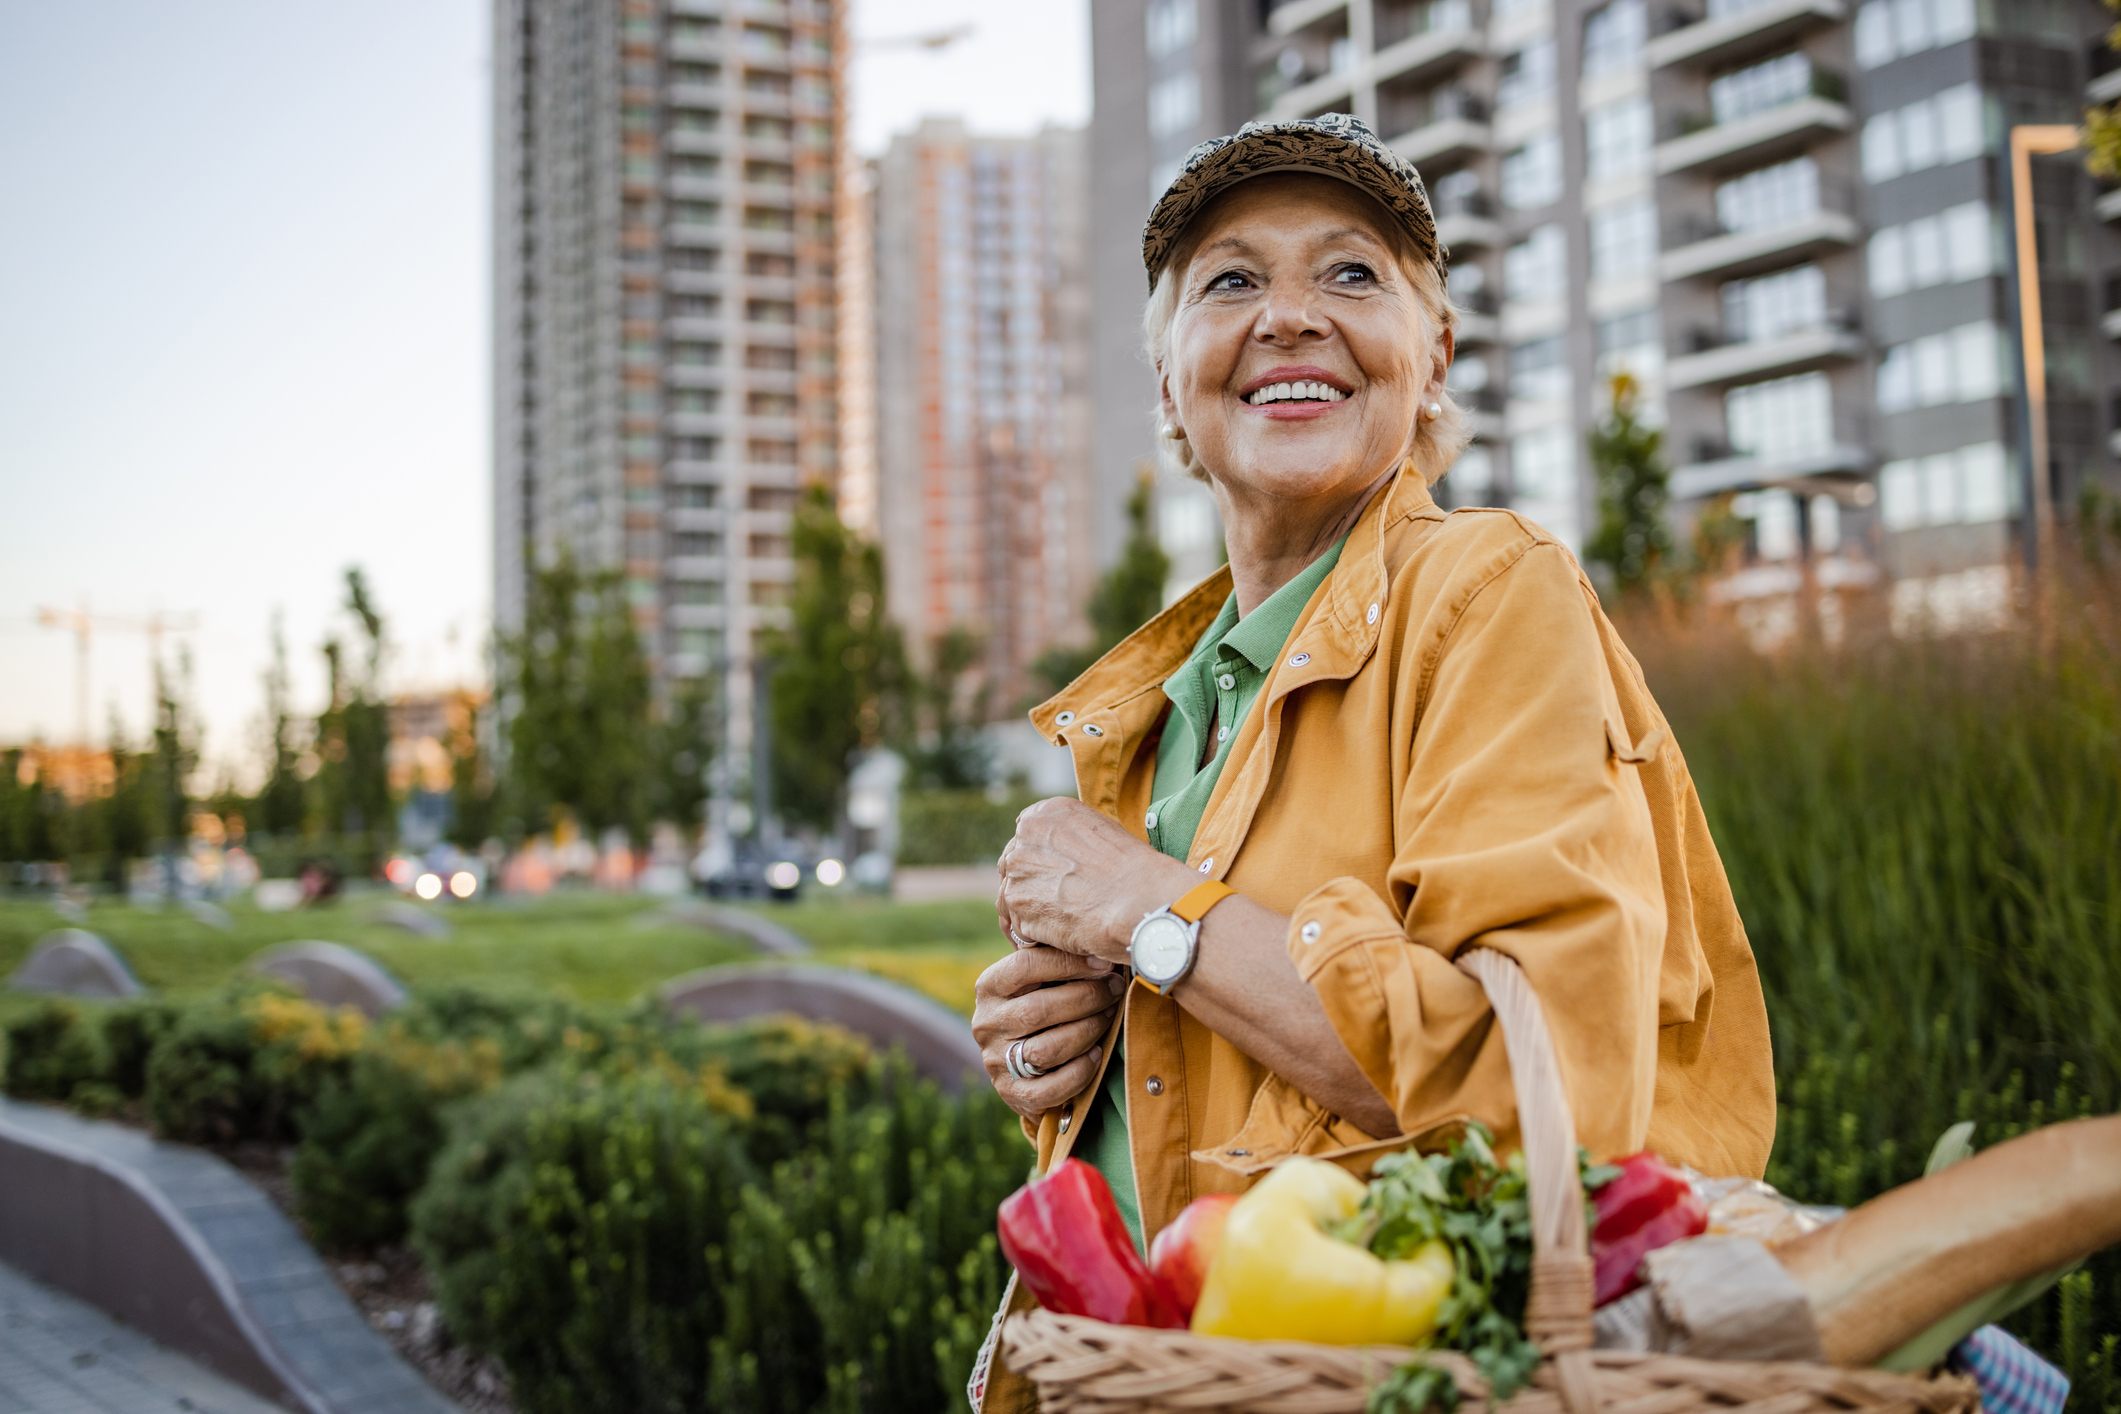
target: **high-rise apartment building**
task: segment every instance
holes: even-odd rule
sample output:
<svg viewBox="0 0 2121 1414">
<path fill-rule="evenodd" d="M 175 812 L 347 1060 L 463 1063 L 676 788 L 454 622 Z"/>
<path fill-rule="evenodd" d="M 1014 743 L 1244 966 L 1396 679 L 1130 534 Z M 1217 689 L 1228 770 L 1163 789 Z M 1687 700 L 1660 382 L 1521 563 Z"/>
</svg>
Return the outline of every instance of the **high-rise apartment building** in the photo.
<svg viewBox="0 0 2121 1414">
<path fill-rule="evenodd" d="M 495 608 L 503 632 L 519 626 L 532 565 L 566 549 L 589 568 L 620 570 L 659 685 L 705 675 L 717 680 L 728 735 L 717 769 L 740 772 L 749 758 L 756 632 L 779 621 L 790 574 L 790 515 L 800 484 L 835 476 L 834 216 L 844 130 L 845 0 L 496 0 L 494 12 L 495 136 Z"/>
<path fill-rule="evenodd" d="M 1045 648 L 1086 638 L 1082 611 L 1094 580 L 1088 440 L 1085 137 L 1081 130 L 1049 129 L 1031 138 L 973 137 L 955 119 L 930 119 L 894 140 L 877 165 L 874 193 L 877 473 L 877 505 L 891 612 L 918 656 L 953 627 L 974 632 L 984 645 L 983 681 L 994 709 L 1006 712 L 1035 688 L 1027 669 Z"/>
<path fill-rule="evenodd" d="M 2071 122 L 2084 102 L 2121 94 L 2102 41 L 2111 16 L 2089 0 L 1368 0 L 1093 0 L 1099 473 L 1113 501 L 1146 451 L 1153 378 L 1132 350 L 1143 291 L 1134 232 L 1187 146 L 1256 118 L 1352 111 L 1422 169 L 1452 256 L 1451 294 L 1465 313 L 1452 385 L 1473 413 L 1478 438 L 1441 490 L 1447 504 L 1512 504 L 1580 548 L 1596 512 L 1585 437 L 1605 414 L 1612 372 L 1634 373 L 1649 416 L 1665 421 L 1678 519 L 1734 512 L 1756 572 L 1733 592 L 1785 593 L 1804 559 L 1853 582 L 1885 575 L 1962 599 L 2014 554 L 2033 490 L 2015 287 L 2008 134 L 2014 124 Z M 2045 482 L 2058 508 L 2113 471 L 2115 361 L 2100 327 L 2121 249 L 2101 220 L 2116 207 L 2068 154 L 2033 161 L 2052 452 Z M 1167 488 L 1166 525 L 1185 555 L 1205 535 L 1183 487 Z"/>
</svg>

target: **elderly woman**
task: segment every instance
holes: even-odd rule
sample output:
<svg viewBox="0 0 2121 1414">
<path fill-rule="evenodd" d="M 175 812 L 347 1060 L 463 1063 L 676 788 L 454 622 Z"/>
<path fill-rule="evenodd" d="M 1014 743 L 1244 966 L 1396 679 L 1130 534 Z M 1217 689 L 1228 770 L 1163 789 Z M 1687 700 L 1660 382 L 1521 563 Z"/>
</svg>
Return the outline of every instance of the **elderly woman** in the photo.
<svg viewBox="0 0 2121 1414">
<path fill-rule="evenodd" d="M 1163 451 L 1213 489 L 1230 561 L 1031 715 L 1042 733 L 1072 750 L 1080 796 L 1027 809 L 1001 859 L 1000 920 L 1017 949 L 980 978 L 973 1026 L 998 1092 L 1024 1117 L 1042 1172 L 1072 1153 L 1099 1166 L 1143 1243 L 1201 1193 L 1241 1191 L 1285 1155 L 1316 1155 L 1364 1172 L 1370 1159 L 1477 1117 L 1513 1144 L 1516 1115 L 1508 1063 L 1481 986 L 1452 962 L 1476 945 L 1513 957 L 1543 1002 L 1583 1144 L 1600 1156 L 1650 1148 L 1714 1174 L 1760 1174 L 1775 1119 L 1767 1026 L 1752 956 L 1682 758 L 1640 674 L 1567 548 L 1508 510 L 1440 511 L 1428 493 L 1469 439 L 1444 383 L 1455 345 L 1446 264 L 1419 175 L 1353 118 L 1331 116 L 1247 127 L 1199 149 L 1153 210 L 1145 235 L 1147 352 L 1159 376 Z M 1023 1385 L 984 1363 L 974 1382 L 990 1410 L 1028 1403 Z"/>
</svg>

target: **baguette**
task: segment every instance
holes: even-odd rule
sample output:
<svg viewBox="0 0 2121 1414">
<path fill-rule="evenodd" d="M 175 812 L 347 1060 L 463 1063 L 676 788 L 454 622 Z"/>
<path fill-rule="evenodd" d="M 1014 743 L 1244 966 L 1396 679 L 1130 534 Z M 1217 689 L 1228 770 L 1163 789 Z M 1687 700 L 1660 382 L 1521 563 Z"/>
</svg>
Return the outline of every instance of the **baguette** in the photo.
<svg viewBox="0 0 2121 1414">
<path fill-rule="evenodd" d="M 1810 1301 L 1828 1361 L 1846 1367 L 1870 1367 L 1950 1313 L 1997 1287 L 2061 1266 L 2121 1241 L 2121 1115 L 2053 1125 L 2003 1143 L 1931 1176 L 1900 1186 L 1828 1224 L 1774 1250 Z"/>
</svg>

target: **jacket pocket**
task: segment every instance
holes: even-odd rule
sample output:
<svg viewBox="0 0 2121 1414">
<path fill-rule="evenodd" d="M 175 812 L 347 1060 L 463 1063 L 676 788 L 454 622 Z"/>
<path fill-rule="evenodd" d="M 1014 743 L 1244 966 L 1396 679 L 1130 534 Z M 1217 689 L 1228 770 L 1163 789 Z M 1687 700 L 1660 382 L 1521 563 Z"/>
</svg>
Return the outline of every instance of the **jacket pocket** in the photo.
<svg viewBox="0 0 2121 1414">
<path fill-rule="evenodd" d="M 1270 1074 L 1256 1093 L 1241 1130 L 1217 1146 L 1192 1151 L 1190 1158 L 1248 1177 L 1258 1175 L 1291 1155 L 1319 1158 L 1342 1166 L 1359 1178 L 1367 1178 L 1376 1158 L 1413 1146 L 1427 1151 L 1444 1146 L 1459 1133 L 1468 1115 L 1445 1116 L 1414 1134 L 1376 1139 L 1348 1121 L 1323 1110 L 1289 1082 Z"/>
<path fill-rule="evenodd" d="M 1655 760 L 1664 740 L 1665 730 L 1662 725 L 1655 725 L 1638 741 L 1632 741 L 1624 726 L 1608 717 L 1605 724 L 1610 753 L 1614 759 L 1628 764 L 1643 765 Z"/>
</svg>

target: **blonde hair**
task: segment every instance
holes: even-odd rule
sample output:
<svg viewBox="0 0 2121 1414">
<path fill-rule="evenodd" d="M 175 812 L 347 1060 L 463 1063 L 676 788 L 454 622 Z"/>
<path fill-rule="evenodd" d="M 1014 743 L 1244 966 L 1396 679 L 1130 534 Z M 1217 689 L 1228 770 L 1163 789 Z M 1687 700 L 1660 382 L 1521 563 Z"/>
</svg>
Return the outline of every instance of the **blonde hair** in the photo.
<svg viewBox="0 0 2121 1414">
<path fill-rule="evenodd" d="M 1441 415 L 1427 422 L 1417 420 L 1409 459 L 1426 484 L 1433 485 L 1449 470 L 1472 439 L 1471 423 L 1446 387 L 1436 395 Z M 1154 285 L 1143 312 L 1143 352 L 1161 378 L 1179 299 L 1181 272 L 1190 259 L 1195 241 L 1183 240 L 1174 246 Z M 1383 223 L 1403 273 L 1408 278 L 1432 337 L 1457 329 L 1458 313 L 1447 297 L 1444 278 L 1436 265 L 1416 251 L 1394 222 Z M 1163 419 L 1160 409 L 1152 409 L 1158 460 L 1161 468 L 1205 482 L 1209 476 L 1190 445 Z"/>
</svg>

